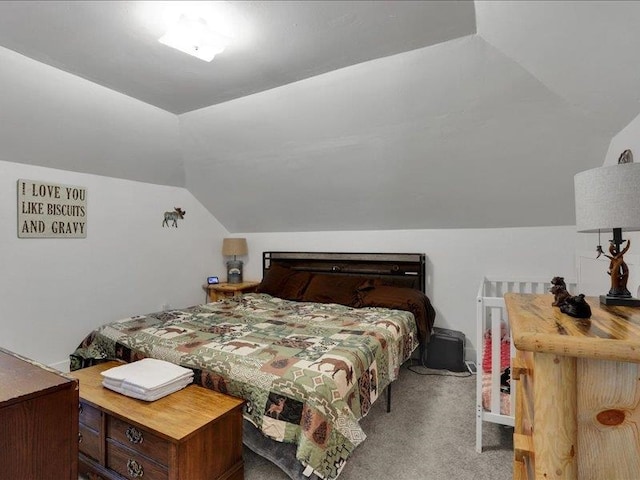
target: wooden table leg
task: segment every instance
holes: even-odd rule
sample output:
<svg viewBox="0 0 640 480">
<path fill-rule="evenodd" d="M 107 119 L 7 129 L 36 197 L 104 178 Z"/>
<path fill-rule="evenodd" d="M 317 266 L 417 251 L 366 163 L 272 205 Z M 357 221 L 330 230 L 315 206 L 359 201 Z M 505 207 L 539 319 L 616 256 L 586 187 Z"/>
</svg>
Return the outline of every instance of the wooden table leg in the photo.
<svg viewBox="0 0 640 480">
<path fill-rule="evenodd" d="M 536 479 L 578 480 L 577 457 L 577 419 L 576 358 L 547 353 L 534 353 L 534 405 L 535 425 L 533 434 L 535 454 L 535 465 Z M 547 432 L 546 436 L 542 434 L 537 435 L 536 432 Z M 547 435 L 551 431 L 554 435 Z"/>
</svg>

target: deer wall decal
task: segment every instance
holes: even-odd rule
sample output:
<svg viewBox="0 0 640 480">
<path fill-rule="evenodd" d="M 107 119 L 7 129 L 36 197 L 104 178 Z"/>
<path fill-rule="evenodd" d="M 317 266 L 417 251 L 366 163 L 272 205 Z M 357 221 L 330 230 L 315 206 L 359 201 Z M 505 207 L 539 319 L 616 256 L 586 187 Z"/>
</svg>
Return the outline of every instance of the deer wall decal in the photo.
<svg viewBox="0 0 640 480">
<path fill-rule="evenodd" d="M 164 218 L 162 226 L 172 227 L 171 226 L 178 228 L 177 219 L 183 219 L 186 212 L 179 207 L 174 207 L 174 211 L 170 211 L 164 212 Z M 169 222 L 172 222 L 170 226 Z"/>
</svg>

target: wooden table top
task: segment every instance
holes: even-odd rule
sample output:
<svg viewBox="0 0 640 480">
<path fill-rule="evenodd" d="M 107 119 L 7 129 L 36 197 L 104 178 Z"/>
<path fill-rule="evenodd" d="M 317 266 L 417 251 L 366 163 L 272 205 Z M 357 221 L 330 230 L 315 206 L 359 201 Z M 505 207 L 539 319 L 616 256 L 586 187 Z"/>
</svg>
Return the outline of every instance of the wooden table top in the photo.
<svg viewBox="0 0 640 480">
<path fill-rule="evenodd" d="M 569 356 L 640 363 L 640 308 L 601 305 L 598 297 L 585 297 L 591 308 L 592 314 L 591 319 L 577 319 L 562 313 L 558 307 L 552 307 L 553 295 L 506 293 L 505 298 L 514 345 L 520 350 L 551 353 Z"/>
<path fill-rule="evenodd" d="M 4 349 L 0 348 L 0 405 L 4 406 L 57 389 L 62 385 L 74 382 L 74 380 L 67 378 L 63 374 L 36 362 Z"/>
<path fill-rule="evenodd" d="M 204 284 L 203 286 L 204 290 L 209 289 L 220 291 L 234 292 L 240 290 L 247 288 L 251 288 L 256 286 L 261 282 L 257 281 L 243 281 L 245 282 L 235 283 L 235 284 L 224 282 L 216 284 Z"/>
<path fill-rule="evenodd" d="M 70 374 L 79 380 L 80 390 L 80 398 L 98 407 L 104 411 L 138 425 L 152 430 L 159 435 L 174 442 L 182 441 L 201 428 L 221 417 L 230 411 L 243 405 L 244 400 L 219 393 L 199 386 L 191 385 L 179 391 L 152 402 L 148 402 L 128 397 L 103 387 L 100 372 L 123 364 L 116 362 L 107 362 L 95 366 L 75 371 Z"/>
</svg>

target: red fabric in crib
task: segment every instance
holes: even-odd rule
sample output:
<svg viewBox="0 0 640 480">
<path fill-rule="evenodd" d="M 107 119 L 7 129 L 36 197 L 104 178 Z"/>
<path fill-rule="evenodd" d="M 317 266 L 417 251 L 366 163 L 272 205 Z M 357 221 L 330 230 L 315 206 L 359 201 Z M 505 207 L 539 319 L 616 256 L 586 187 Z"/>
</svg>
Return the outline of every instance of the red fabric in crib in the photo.
<svg viewBox="0 0 640 480">
<path fill-rule="evenodd" d="M 482 381 L 482 400 L 483 408 L 487 411 L 491 411 L 491 389 L 492 383 L 491 374 L 483 372 Z M 512 415 L 511 409 L 510 394 L 500 392 L 500 413 L 504 415 Z"/>
<path fill-rule="evenodd" d="M 484 344 L 482 368 L 484 372 L 490 373 L 492 370 L 492 350 L 491 331 L 487 330 L 484 334 Z M 501 352 L 500 371 L 502 371 L 510 366 L 510 341 L 508 337 L 501 339 L 500 354 Z"/>
</svg>

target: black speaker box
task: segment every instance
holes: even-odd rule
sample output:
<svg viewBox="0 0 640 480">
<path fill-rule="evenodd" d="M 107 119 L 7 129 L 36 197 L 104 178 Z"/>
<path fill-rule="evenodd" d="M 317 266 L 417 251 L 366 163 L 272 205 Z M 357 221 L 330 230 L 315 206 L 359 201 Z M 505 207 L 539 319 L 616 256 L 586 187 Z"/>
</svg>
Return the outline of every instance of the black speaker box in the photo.
<svg viewBox="0 0 640 480">
<path fill-rule="evenodd" d="M 441 328 L 434 327 L 434 331 L 427 346 L 427 367 L 434 369 L 443 369 L 455 372 L 462 372 L 467 370 L 464 360 L 465 337 L 462 332 Z"/>
</svg>

